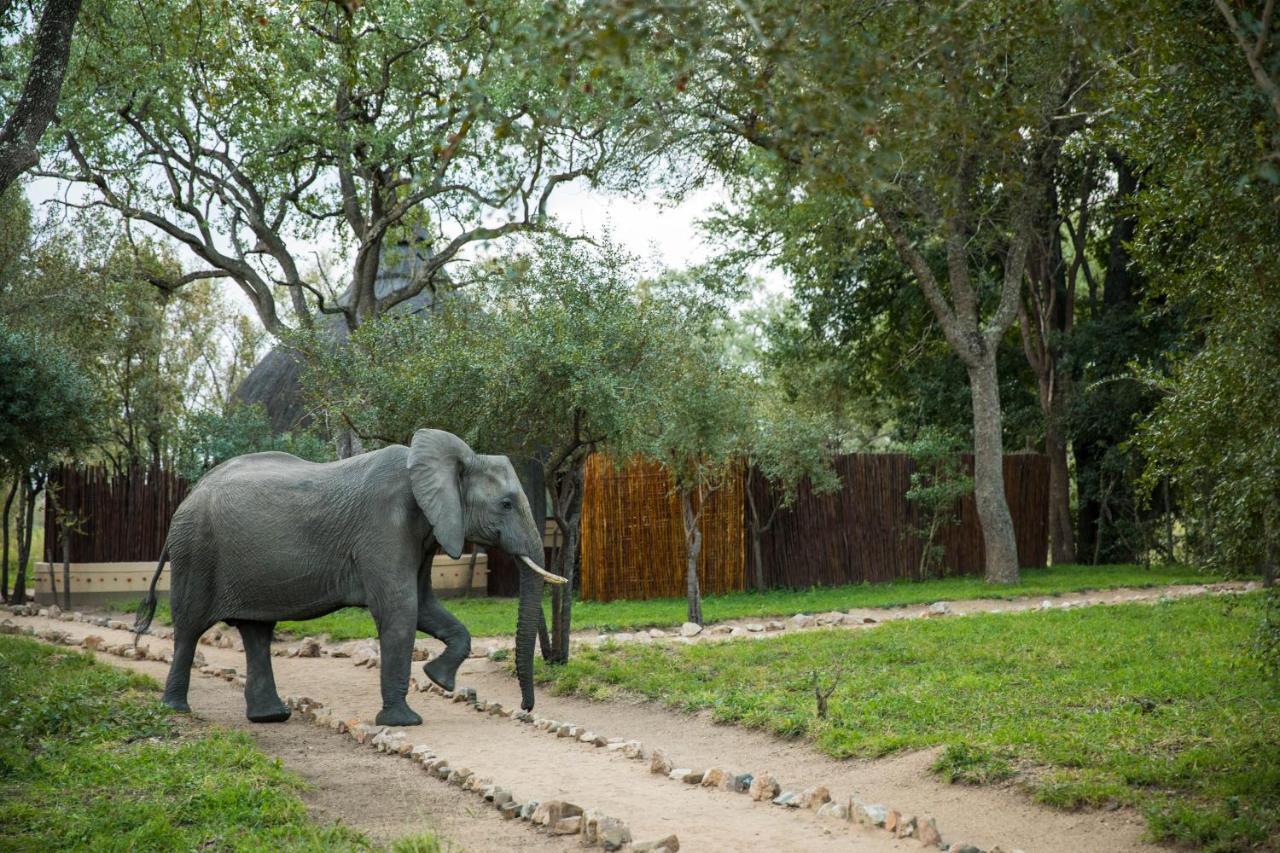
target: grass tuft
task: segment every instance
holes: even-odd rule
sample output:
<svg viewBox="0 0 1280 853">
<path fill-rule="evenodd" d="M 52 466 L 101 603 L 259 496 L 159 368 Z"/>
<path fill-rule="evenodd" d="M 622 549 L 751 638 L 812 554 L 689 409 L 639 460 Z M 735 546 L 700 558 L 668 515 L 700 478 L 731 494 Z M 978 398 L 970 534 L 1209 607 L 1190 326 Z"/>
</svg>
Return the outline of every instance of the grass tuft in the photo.
<svg viewBox="0 0 1280 853">
<path fill-rule="evenodd" d="M 1006 755 L 998 754 L 990 750 L 976 747 L 963 743 L 954 743 L 947 746 L 931 767 L 932 772 L 949 782 L 977 785 L 991 784 L 1014 777 L 1014 768 Z"/>
</svg>

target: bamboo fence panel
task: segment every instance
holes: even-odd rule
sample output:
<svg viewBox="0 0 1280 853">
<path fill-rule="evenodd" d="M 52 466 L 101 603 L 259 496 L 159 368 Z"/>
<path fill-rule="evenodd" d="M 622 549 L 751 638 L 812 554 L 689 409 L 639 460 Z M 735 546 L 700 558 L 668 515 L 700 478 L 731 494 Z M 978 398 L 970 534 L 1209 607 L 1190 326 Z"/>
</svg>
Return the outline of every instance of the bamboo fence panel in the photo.
<svg viewBox="0 0 1280 853">
<path fill-rule="evenodd" d="M 665 470 L 658 464 L 636 459 L 618 468 L 607 456 L 595 453 L 586 463 L 581 529 L 580 589 L 583 600 L 644 599 L 685 596 L 686 549 L 680 501 Z M 697 568 L 702 594 L 715 594 L 744 589 L 743 477 L 735 474 L 708 497 L 700 518 L 703 539 Z"/>
<path fill-rule="evenodd" d="M 62 562 L 62 520 L 58 507 L 71 516 L 69 552 L 71 562 L 128 562 L 157 560 L 163 548 L 172 516 L 189 490 L 189 484 L 171 471 L 158 468 L 131 467 L 120 473 L 112 473 L 105 465 L 79 466 L 65 465 L 52 473 L 47 487 L 56 494 L 56 502 L 46 493 L 45 561 Z"/>
<path fill-rule="evenodd" d="M 791 507 L 778 508 L 769 529 L 760 536 L 765 588 L 800 588 L 918 578 L 924 542 L 914 533 L 924 522 L 918 505 L 905 498 L 915 466 L 906 454 L 851 454 L 835 460 L 842 486 L 835 492 L 817 496 L 803 483 Z M 1020 565 L 1027 568 L 1045 565 L 1048 545 L 1048 459 L 1041 454 L 1008 454 L 1003 462 L 1006 494 L 1014 524 Z M 972 495 L 961 500 L 955 523 L 939 529 L 938 541 L 944 548 L 940 575 L 980 574 L 983 569 L 982 533 Z M 751 483 L 762 521 L 768 520 L 781 498 L 756 476 Z M 972 456 L 965 456 L 965 464 L 972 473 Z"/>
</svg>

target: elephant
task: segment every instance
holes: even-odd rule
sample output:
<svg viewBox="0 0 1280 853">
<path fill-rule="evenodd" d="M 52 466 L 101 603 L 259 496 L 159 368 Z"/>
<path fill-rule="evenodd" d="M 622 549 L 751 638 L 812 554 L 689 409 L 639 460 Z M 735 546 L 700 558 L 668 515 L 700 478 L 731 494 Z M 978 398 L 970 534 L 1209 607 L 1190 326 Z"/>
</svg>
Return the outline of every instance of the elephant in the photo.
<svg viewBox="0 0 1280 853">
<path fill-rule="evenodd" d="M 408 447 L 395 445 L 334 462 L 316 464 L 282 452 L 251 453 L 225 461 L 208 472 L 176 509 L 149 592 L 140 605 L 134 631 L 139 636 L 148 629 L 156 609 L 156 585 L 167 559 L 171 562 L 171 601 L 175 647 L 162 701 L 173 709 L 186 711 L 191 668 L 199 636 L 221 620 L 240 630 L 247 662 L 246 709 L 250 722 L 281 722 L 290 716 L 275 687 L 269 648 L 277 621 L 312 619 L 346 606 L 367 606 L 376 624 L 381 647 L 381 725 L 419 725 L 423 720 L 406 702 L 413 643 L 419 629 L 445 643 L 445 651 L 424 665 L 424 674 L 443 689 L 453 690 L 458 667 L 470 654 L 470 632 L 440 604 L 431 587 L 431 562 L 437 547 L 457 559 L 467 542 L 506 550 L 521 568 L 515 657 L 524 711 L 534 707 L 533 648 L 541 620 L 542 582 L 564 583 L 566 579 L 545 570 L 542 531 L 508 457 L 478 454 L 454 434 L 426 428 L 415 433 Z"/>
</svg>

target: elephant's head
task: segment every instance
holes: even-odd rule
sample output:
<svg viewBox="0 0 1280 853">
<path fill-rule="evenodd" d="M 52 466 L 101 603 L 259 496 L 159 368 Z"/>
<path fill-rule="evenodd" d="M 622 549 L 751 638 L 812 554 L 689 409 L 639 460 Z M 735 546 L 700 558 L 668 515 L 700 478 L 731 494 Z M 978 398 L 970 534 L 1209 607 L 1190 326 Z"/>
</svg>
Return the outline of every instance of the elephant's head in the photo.
<svg viewBox="0 0 1280 853">
<path fill-rule="evenodd" d="M 432 527 L 433 533 L 441 548 L 453 558 L 459 558 L 466 541 L 499 548 L 511 555 L 520 567 L 520 590 L 516 640 L 516 662 L 524 710 L 531 710 L 534 704 L 533 673 L 534 646 L 540 621 L 543 582 L 566 583 L 565 578 L 545 571 L 542 526 L 535 520 L 517 474 L 507 456 L 475 454 L 459 437 L 441 430 L 423 429 L 414 434 L 408 454 L 409 477 L 414 495 Z"/>
</svg>

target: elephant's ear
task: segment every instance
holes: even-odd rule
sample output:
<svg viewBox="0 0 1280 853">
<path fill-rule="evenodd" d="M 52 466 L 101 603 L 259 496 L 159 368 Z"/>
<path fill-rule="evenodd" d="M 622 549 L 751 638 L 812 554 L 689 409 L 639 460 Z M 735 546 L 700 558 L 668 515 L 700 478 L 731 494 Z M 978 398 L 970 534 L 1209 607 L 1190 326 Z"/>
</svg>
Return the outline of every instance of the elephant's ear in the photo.
<svg viewBox="0 0 1280 853">
<path fill-rule="evenodd" d="M 474 454 L 467 444 L 449 432 L 432 429 L 423 429 L 416 432 L 410 445 L 407 464 L 412 491 L 433 529 L 433 534 L 441 547 L 450 557 L 456 559 L 460 556 L 464 546 L 464 512 L 461 480 L 465 465 Z"/>
</svg>

